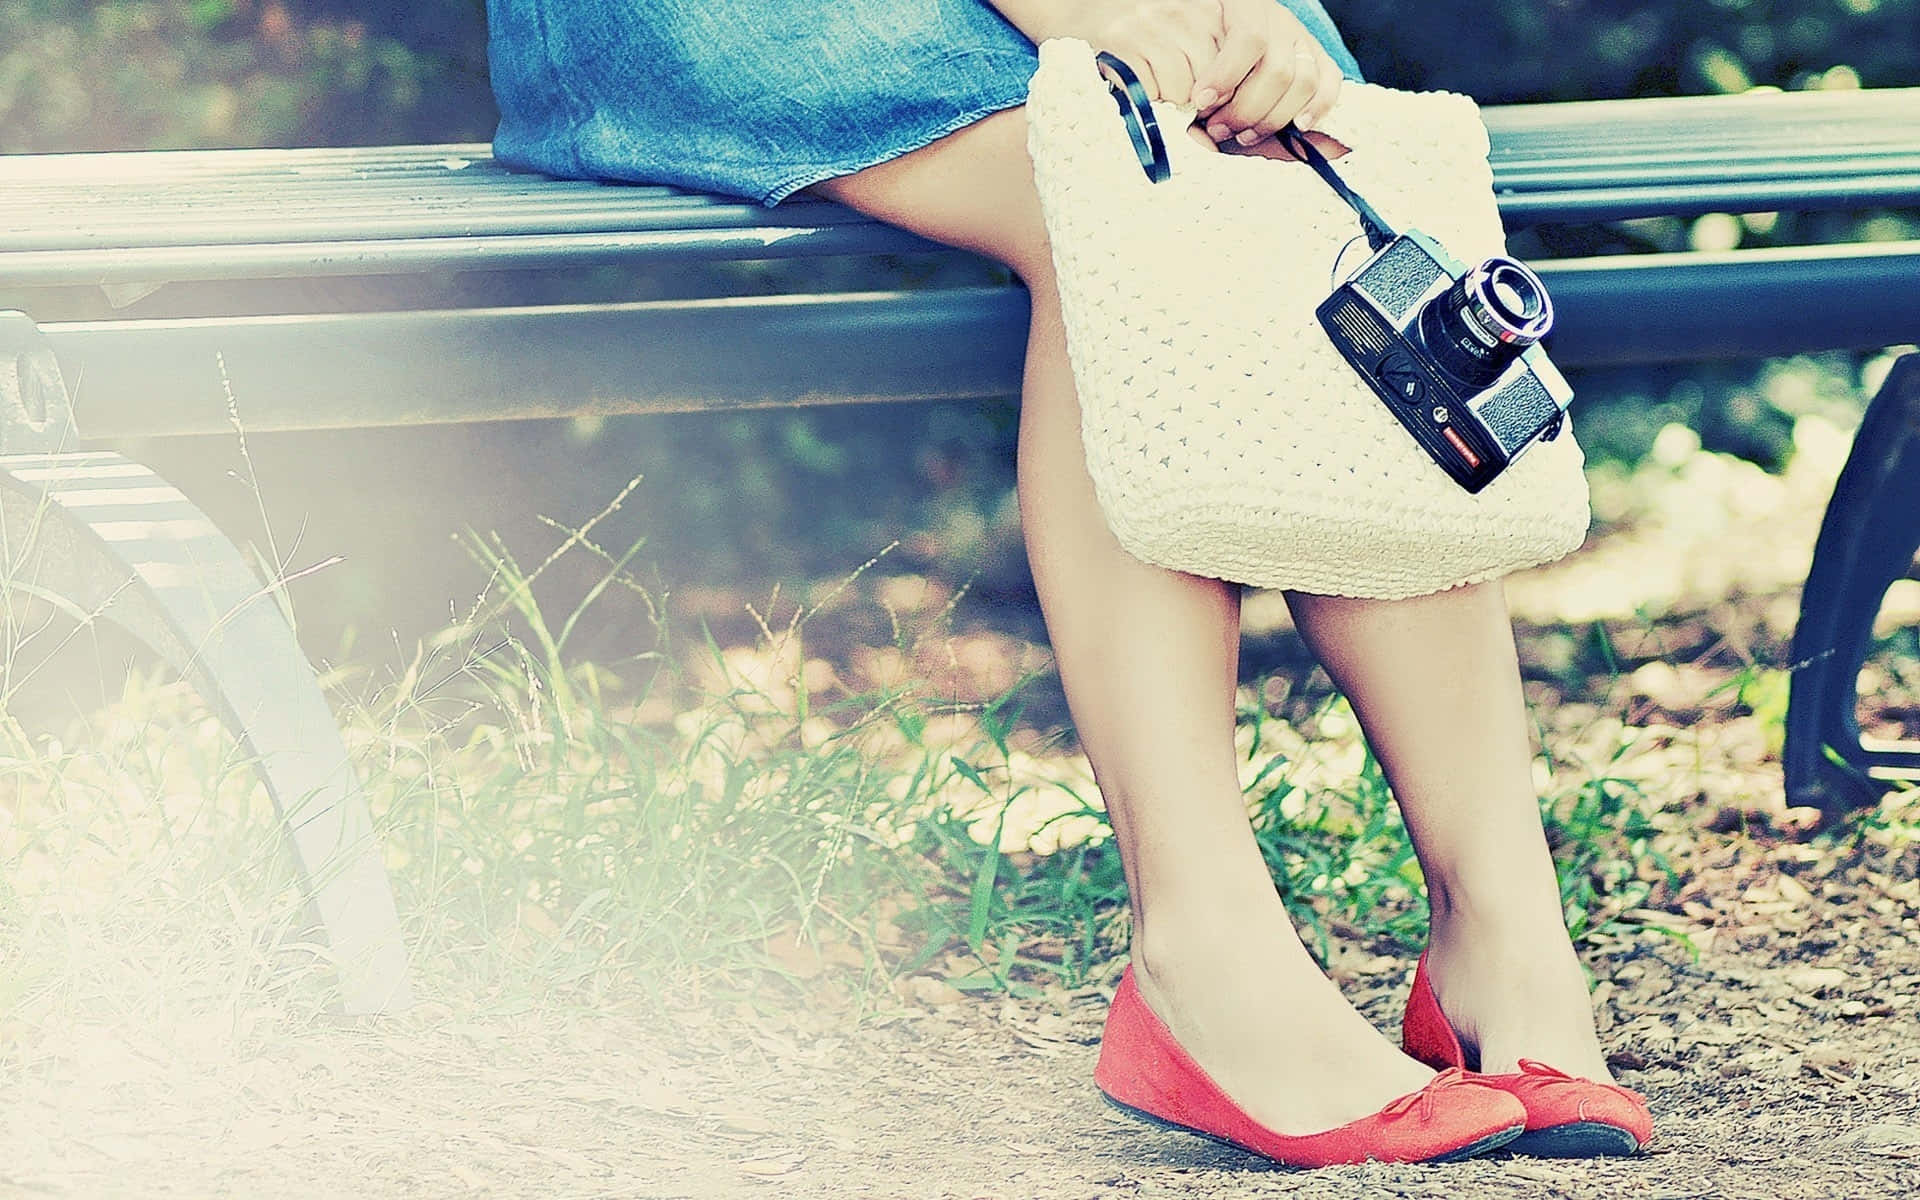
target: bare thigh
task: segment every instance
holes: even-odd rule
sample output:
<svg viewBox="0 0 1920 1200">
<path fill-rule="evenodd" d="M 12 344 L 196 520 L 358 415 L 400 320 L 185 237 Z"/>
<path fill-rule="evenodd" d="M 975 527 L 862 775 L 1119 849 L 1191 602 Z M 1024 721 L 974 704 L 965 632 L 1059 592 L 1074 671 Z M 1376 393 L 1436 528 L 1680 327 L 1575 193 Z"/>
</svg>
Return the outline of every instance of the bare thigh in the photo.
<svg viewBox="0 0 1920 1200">
<path fill-rule="evenodd" d="M 1032 288 L 1051 281 L 1052 262 L 1027 148 L 1027 111 L 1022 107 L 1000 111 L 922 148 L 849 175 L 826 180 L 806 190 L 940 242 L 981 253 L 1010 267 Z M 1226 152 L 1291 158 L 1272 138 L 1249 150 L 1231 145 Z M 1315 131 L 1308 137 L 1330 157 L 1342 157 L 1348 147 Z M 1187 133 L 1207 149 L 1218 149 L 1197 126 Z"/>
<path fill-rule="evenodd" d="M 1028 153 L 1026 111 L 1022 107 L 1000 111 L 926 146 L 852 174 L 824 181 L 807 190 L 940 242 L 980 253 L 1007 265 L 1031 286 L 1050 277 L 1051 261 Z"/>
</svg>

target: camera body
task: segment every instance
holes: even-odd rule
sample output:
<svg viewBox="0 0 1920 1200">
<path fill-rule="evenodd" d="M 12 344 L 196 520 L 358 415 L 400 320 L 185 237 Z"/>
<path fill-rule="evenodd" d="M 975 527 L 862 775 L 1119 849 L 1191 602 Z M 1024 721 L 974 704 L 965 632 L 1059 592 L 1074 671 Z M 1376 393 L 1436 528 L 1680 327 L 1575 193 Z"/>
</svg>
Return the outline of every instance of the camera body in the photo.
<svg viewBox="0 0 1920 1200">
<path fill-rule="evenodd" d="M 1549 440 L 1558 433 L 1573 390 L 1536 342 L 1552 325 L 1552 308 L 1539 277 L 1515 260 L 1497 256 L 1472 269 L 1454 259 L 1435 239 L 1411 230 L 1381 247 L 1315 310 L 1335 347 L 1370 385 L 1430 456 L 1470 493 L 1478 493 L 1536 441 Z"/>
</svg>

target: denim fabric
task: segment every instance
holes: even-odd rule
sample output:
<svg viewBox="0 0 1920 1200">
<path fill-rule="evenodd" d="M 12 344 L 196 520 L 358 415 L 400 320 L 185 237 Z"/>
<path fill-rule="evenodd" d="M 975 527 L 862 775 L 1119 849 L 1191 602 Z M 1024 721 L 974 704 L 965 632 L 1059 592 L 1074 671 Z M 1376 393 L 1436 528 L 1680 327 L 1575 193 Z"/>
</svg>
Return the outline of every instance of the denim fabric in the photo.
<svg viewBox="0 0 1920 1200">
<path fill-rule="evenodd" d="M 510 165 L 560 176 L 665 184 L 750 198 L 772 205 L 806 185 L 894 158 L 997 111 L 1022 104 L 1038 61 L 1033 44 L 982 0 L 488 0 L 492 81 L 502 115 L 495 141 L 495 156 Z M 1349 79 L 1361 73 L 1318 0 L 1281 0 L 1329 50 Z"/>
</svg>

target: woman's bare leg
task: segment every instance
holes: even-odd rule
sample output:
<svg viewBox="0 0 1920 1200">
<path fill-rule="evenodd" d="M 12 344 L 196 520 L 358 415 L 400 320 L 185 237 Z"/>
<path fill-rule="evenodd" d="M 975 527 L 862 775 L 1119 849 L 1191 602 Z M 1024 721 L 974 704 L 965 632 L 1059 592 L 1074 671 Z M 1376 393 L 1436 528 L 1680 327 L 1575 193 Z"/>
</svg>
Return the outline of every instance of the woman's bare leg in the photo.
<svg viewBox="0 0 1920 1200">
<path fill-rule="evenodd" d="M 1024 110 L 1009 110 L 888 163 L 821 185 L 816 190 L 883 219 L 999 259 L 1021 274 L 1034 298 L 1017 453 L 1019 494 L 1028 553 L 1064 689 L 1114 826 L 1129 880 L 1134 916 L 1133 963 L 1142 994 L 1191 1054 L 1255 1117 L 1284 1133 L 1314 1133 L 1360 1117 L 1421 1086 L 1431 1073 L 1403 1056 L 1354 1011 L 1314 964 L 1293 930 L 1252 837 L 1239 784 L 1233 737 L 1239 627 L 1237 587 L 1146 565 L 1120 549 L 1097 508 L 1079 434 L 1079 414 L 1026 144 Z"/>
<path fill-rule="evenodd" d="M 1429 968 L 1446 1013 L 1468 1042 L 1479 1044 L 1484 1071 L 1512 1071 L 1523 1055 L 1592 1079 L 1611 1079 L 1595 1033 L 1585 981 L 1568 938 L 1531 776 L 1531 750 L 1511 626 L 1500 585 L 1493 582 L 1390 604 L 1294 593 L 1287 597 L 1302 633 L 1353 706 L 1397 796 L 1427 880 L 1433 919 Z"/>
</svg>

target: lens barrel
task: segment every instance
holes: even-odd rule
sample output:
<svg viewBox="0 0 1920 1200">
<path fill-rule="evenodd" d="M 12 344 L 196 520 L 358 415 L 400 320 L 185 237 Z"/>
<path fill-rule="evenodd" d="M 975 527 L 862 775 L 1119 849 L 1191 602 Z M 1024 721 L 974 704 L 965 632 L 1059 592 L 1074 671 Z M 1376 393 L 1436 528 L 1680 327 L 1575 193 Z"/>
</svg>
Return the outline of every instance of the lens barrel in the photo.
<svg viewBox="0 0 1920 1200">
<path fill-rule="evenodd" d="M 1523 350 L 1541 340 L 1552 329 L 1553 309 L 1545 285 L 1534 272 L 1514 259 L 1496 255 L 1468 271 L 1422 309 L 1417 322 L 1422 339 L 1437 362 L 1462 383 L 1477 389 L 1492 383 Z"/>
</svg>

